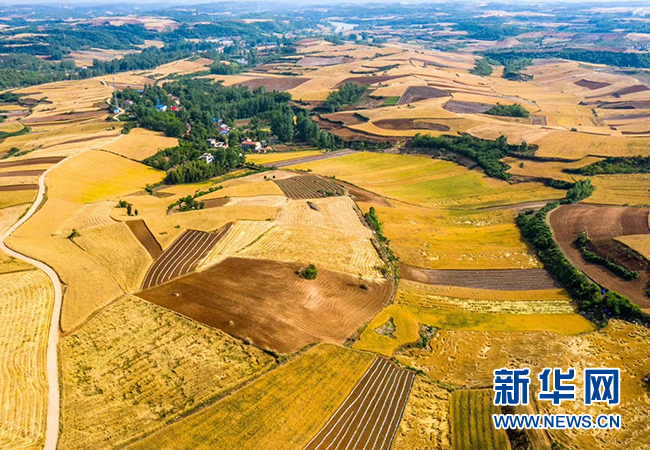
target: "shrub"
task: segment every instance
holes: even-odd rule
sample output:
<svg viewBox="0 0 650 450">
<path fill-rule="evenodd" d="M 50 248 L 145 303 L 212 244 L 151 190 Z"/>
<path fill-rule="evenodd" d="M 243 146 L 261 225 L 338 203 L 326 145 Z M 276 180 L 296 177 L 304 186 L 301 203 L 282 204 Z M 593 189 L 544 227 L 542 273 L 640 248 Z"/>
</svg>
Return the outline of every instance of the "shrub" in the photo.
<svg viewBox="0 0 650 450">
<path fill-rule="evenodd" d="M 297 275 L 304 279 L 308 280 L 312 280 L 316 279 L 318 272 L 316 266 L 313 264 L 309 264 L 307 267 L 301 270 L 297 271 Z"/>
</svg>

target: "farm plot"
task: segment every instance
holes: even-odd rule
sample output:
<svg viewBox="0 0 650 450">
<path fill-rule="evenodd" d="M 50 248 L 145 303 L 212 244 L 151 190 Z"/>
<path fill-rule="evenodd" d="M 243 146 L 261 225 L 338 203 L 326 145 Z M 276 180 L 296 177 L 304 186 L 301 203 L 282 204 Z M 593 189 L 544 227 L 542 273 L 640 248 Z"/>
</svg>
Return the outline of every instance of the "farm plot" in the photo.
<svg viewBox="0 0 650 450">
<path fill-rule="evenodd" d="M 106 151 L 120 155 L 133 160 L 142 160 L 157 153 L 160 150 L 178 145 L 178 139 L 167 137 L 160 133 L 140 128 L 135 128 L 118 140 L 102 147 Z"/>
<path fill-rule="evenodd" d="M 30 448 L 42 448 L 44 436 L 48 395 L 46 371 L 46 355 L 47 339 L 54 295 L 50 280 L 42 271 L 30 270 L 20 272 L 0 275 L 0 399 L 0 414 L 2 426 L 0 426 L 0 445 L 3 449 Z"/>
<path fill-rule="evenodd" d="M 136 238 L 125 223 L 120 222 L 84 230 L 79 235 L 73 239 L 75 243 L 102 265 L 118 284 L 124 292 L 130 292 L 138 289 L 152 260 L 151 256 Z"/>
<path fill-rule="evenodd" d="M 429 86 L 409 86 L 407 89 L 398 101 L 396 105 L 405 105 L 416 102 L 430 99 L 447 97 L 451 95 L 449 92 Z"/>
<path fill-rule="evenodd" d="M 10 168 L 25 166 L 37 165 L 44 164 L 56 164 L 66 157 L 56 156 L 51 157 L 43 157 L 23 159 L 18 160 L 14 161 L 13 160 L 0 162 L 0 170 Z"/>
<path fill-rule="evenodd" d="M 550 213 L 549 219 L 555 238 L 565 253 L 574 264 L 597 282 L 608 288 L 626 296 L 641 307 L 650 307 L 650 301 L 644 293 L 650 278 L 650 268 L 646 261 L 634 258 L 622 244 L 616 242 L 613 238 L 630 235 L 650 234 L 648 223 L 649 210 L 645 208 L 607 206 L 577 205 L 564 205 Z M 608 257 L 631 270 L 638 270 L 640 274 L 637 279 L 626 281 L 602 266 L 585 261 L 573 243 L 581 231 L 586 231 L 591 243 L 591 249 L 602 256 Z"/>
<path fill-rule="evenodd" d="M 146 224 L 142 219 L 127 221 L 126 223 L 133 234 L 149 253 L 154 260 L 160 257 L 163 252 L 161 247 Z"/>
<path fill-rule="evenodd" d="M 495 105 L 487 103 L 465 101 L 455 100 L 451 100 L 444 104 L 444 107 L 446 110 L 456 114 L 479 114 L 484 113 L 489 110 Z"/>
<path fill-rule="evenodd" d="M 262 165 L 277 165 L 275 163 L 301 158 L 323 154 L 323 152 L 319 150 L 306 150 L 302 151 L 282 152 L 276 152 L 264 154 L 254 154 L 246 155 L 246 161 Z"/>
<path fill-rule="evenodd" d="M 336 195 L 345 195 L 346 191 L 343 187 L 333 182 L 314 175 L 299 175 L 294 177 L 274 181 L 282 190 L 285 195 L 291 199 L 300 199 L 321 198 Z"/>
<path fill-rule="evenodd" d="M 128 448 L 133 449 L 188 450 L 202 447 L 229 450 L 256 450 L 260 449 L 291 450 L 301 449 L 322 426 L 350 393 L 373 359 L 372 355 L 332 345 L 319 345 L 263 376 L 229 396 L 180 421 L 170 425 Z"/>
<path fill-rule="evenodd" d="M 160 256 L 149 269 L 142 284 L 142 289 L 146 289 L 166 282 L 174 278 L 191 272 L 198 264 L 213 248 L 216 243 L 224 236 L 228 229 L 227 225 L 215 233 L 210 233 L 194 230 L 187 230 L 167 249 Z"/>
<path fill-rule="evenodd" d="M 28 209 L 28 205 L 17 205 L 1 209 L 0 210 L 0 234 L 2 234 L 10 228 Z M 22 261 L 10 256 L 5 253 L 0 251 L 0 274 L 13 272 L 30 269 L 32 266 Z"/>
<path fill-rule="evenodd" d="M 17 185 L 0 186 L 0 209 L 22 204 L 31 203 L 35 200 L 37 192 L 37 185 L 25 184 Z"/>
<path fill-rule="evenodd" d="M 309 80 L 308 78 L 300 77 L 257 77 L 237 84 L 246 87 L 252 90 L 263 87 L 270 92 L 272 91 L 283 92 L 293 89 L 299 86 Z"/>
<path fill-rule="evenodd" d="M 258 239 L 274 226 L 273 222 L 269 221 L 249 221 L 244 220 L 240 221 L 236 221 L 228 230 L 224 237 L 218 242 L 210 253 L 200 264 L 196 270 L 202 270 L 215 265 L 222 261 L 228 257 L 234 255 Z"/>
<path fill-rule="evenodd" d="M 283 353 L 295 352 L 307 344 L 321 341 L 341 343 L 379 310 L 390 299 L 391 283 L 386 281 L 361 280 L 356 276 L 320 269 L 316 280 L 306 280 L 297 276 L 295 272 L 305 266 L 298 264 L 231 257 L 211 268 L 141 292 L 137 295 L 147 300 L 244 339 L 249 339 L 257 345 Z M 241 276 L 247 273 L 244 284 Z"/>
<path fill-rule="evenodd" d="M 322 153 L 322 152 L 316 155 L 304 156 L 299 158 L 288 160 L 276 162 L 272 164 L 268 163 L 264 165 L 271 165 L 278 168 L 281 168 L 309 162 L 338 157 L 343 156 L 350 154 L 356 153 L 356 150 L 342 150 Z"/>
<path fill-rule="evenodd" d="M 115 202 L 108 201 L 92 203 L 83 205 L 67 219 L 66 219 L 56 232 L 62 234 L 69 235 L 73 229 L 82 230 L 93 227 L 112 224 L 116 222 L 111 217 L 111 212 L 116 206 Z"/>
<path fill-rule="evenodd" d="M 434 285 L 463 287 L 480 289 L 513 291 L 530 290 L 544 290 L 560 288 L 548 274 L 545 269 L 462 270 L 431 270 L 405 264 L 400 264 L 400 271 L 401 277 L 407 280 Z"/>
<path fill-rule="evenodd" d="M 64 450 L 95 448 L 116 448 L 163 427 L 170 421 L 258 376 L 274 366 L 273 358 L 261 351 L 221 332 L 199 324 L 136 297 L 125 296 L 103 310 L 77 331 L 63 338 L 60 343 L 61 367 L 62 406 L 60 448 Z"/>
<path fill-rule="evenodd" d="M 484 389 L 482 390 L 456 390 L 451 394 L 450 403 L 450 410 L 452 445 L 452 450 L 472 450 L 476 449 L 487 450 L 502 450 L 511 448 L 505 429 L 496 430 L 492 422 L 492 414 L 501 414 L 501 408 L 493 404 L 493 394 L 491 390 Z"/>
<path fill-rule="evenodd" d="M 349 395 L 318 434 L 305 446 L 304 450 L 334 449 L 333 450 L 351 449 L 355 450 L 369 448 L 380 450 L 387 450 L 391 448 L 392 442 L 400 422 L 415 377 L 414 373 L 400 368 L 385 358 L 377 357 Z"/>
</svg>

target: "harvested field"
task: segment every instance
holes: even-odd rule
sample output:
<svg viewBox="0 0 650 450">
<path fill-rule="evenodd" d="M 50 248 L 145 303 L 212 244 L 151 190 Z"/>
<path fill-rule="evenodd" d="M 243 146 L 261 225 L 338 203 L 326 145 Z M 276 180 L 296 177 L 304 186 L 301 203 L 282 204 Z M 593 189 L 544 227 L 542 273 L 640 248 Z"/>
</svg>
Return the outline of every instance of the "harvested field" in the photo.
<svg viewBox="0 0 650 450">
<path fill-rule="evenodd" d="M 596 328 L 594 324 L 577 313 L 513 313 L 512 311 L 495 313 L 491 312 L 477 312 L 469 310 L 432 308 L 398 304 L 392 304 L 378 313 L 363 331 L 359 340 L 354 344 L 354 348 L 376 352 L 390 357 L 416 345 L 421 339 L 421 325 L 425 325 L 441 330 L 457 330 L 512 333 L 517 332 L 549 331 L 561 335 L 573 335 L 592 331 Z M 395 329 L 391 336 L 379 334 L 376 330 L 392 319 Z M 535 307 L 535 302 L 525 302 Z"/>
<path fill-rule="evenodd" d="M 604 88 L 611 85 L 609 84 L 611 83 L 600 82 L 587 80 L 585 79 L 580 79 L 582 80 L 575 81 L 574 84 L 581 87 L 584 87 L 590 90 L 595 90 Z"/>
<path fill-rule="evenodd" d="M 0 209 L 23 204 L 32 203 L 36 197 L 37 190 L 29 187 L 31 185 L 10 185 L 8 186 L 0 186 Z M 29 186 L 26 188 L 23 186 Z"/>
<path fill-rule="evenodd" d="M 221 197 L 219 198 L 215 198 L 199 200 L 199 201 L 203 202 L 204 206 L 205 209 L 224 206 L 229 203 L 229 197 Z"/>
<path fill-rule="evenodd" d="M 650 266 L 639 261 L 628 254 L 623 246 L 613 240 L 617 237 L 631 235 L 650 234 L 648 223 L 649 209 L 640 208 L 575 204 L 576 205 L 563 205 L 550 213 L 549 220 L 555 238 L 568 258 L 581 270 L 597 282 L 607 288 L 626 296 L 632 301 L 643 308 L 650 307 L 650 301 L 645 294 L 645 290 L 650 280 Z M 640 275 L 636 280 L 626 281 L 600 265 L 587 262 L 572 243 L 581 231 L 586 231 L 597 253 L 610 258 L 631 270 L 640 270 Z"/>
<path fill-rule="evenodd" d="M 450 127 L 446 125 L 440 124 L 433 122 L 417 121 L 413 119 L 382 119 L 372 122 L 376 126 L 388 130 L 402 130 L 423 129 L 435 131 L 450 131 Z"/>
<path fill-rule="evenodd" d="M 282 190 L 285 195 L 291 199 L 300 199 L 321 198 L 336 195 L 346 195 L 346 190 L 335 182 L 313 175 L 299 175 L 297 176 L 285 179 L 273 180 Z"/>
<path fill-rule="evenodd" d="M 116 448 L 165 426 L 169 420 L 176 419 L 201 404 L 227 392 L 273 367 L 274 361 L 272 357 L 221 332 L 199 324 L 136 297 L 125 296 L 102 311 L 80 329 L 62 339 L 60 344 L 61 352 L 62 416 L 59 448 L 63 449 Z"/>
<path fill-rule="evenodd" d="M 368 76 L 361 76 L 349 77 L 338 83 L 335 87 L 336 90 L 341 86 L 347 83 L 352 83 L 360 85 L 367 86 L 377 83 L 382 83 L 396 79 L 404 77 L 406 75 L 372 75 Z"/>
<path fill-rule="evenodd" d="M 54 295 L 50 279 L 38 269 L 20 272 L 0 275 L 0 396 L 2 400 L 0 407 L 1 426 L 0 431 L 0 446 L 4 449 L 35 449 L 43 446 L 48 397 L 46 370 L 46 354 L 47 340 Z"/>
<path fill-rule="evenodd" d="M 112 224 L 116 222 L 111 218 L 111 212 L 115 207 L 117 203 L 110 201 L 104 201 L 95 203 L 85 204 L 67 219 L 63 223 L 57 231 L 57 233 L 68 235 L 75 229 L 79 231 L 98 226 Z"/>
<path fill-rule="evenodd" d="M 361 280 L 355 276 L 320 269 L 316 280 L 304 280 L 294 273 L 304 265 L 232 257 L 211 268 L 141 292 L 139 296 L 154 303 L 170 308 L 179 313 L 244 339 L 249 339 L 257 345 L 283 353 L 293 353 L 308 344 L 321 341 L 341 343 L 371 317 L 378 312 L 390 297 L 391 282 Z M 243 272 L 247 274 L 246 283 L 240 283 Z"/>
<path fill-rule="evenodd" d="M 127 221 L 126 223 L 133 234 L 149 253 L 154 260 L 160 257 L 163 253 L 162 248 L 153 235 L 151 231 L 142 219 Z"/>
<path fill-rule="evenodd" d="M 123 156 L 127 158 L 141 161 L 142 160 L 153 155 L 161 150 L 178 145 L 178 139 L 164 136 L 164 134 L 140 128 L 135 128 L 126 135 L 122 136 L 119 140 L 102 147 L 102 149 Z"/>
<path fill-rule="evenodd" d="M 237 84 L 240 86 L 244 86 L 252 90 L 263 87 L 270 92 L 272 91 L 283 92 L 293 89 L 299 86 L 309 80 L 308 78 L 298 77 L 257 77 Z"/>
<path fill-rule="evenodd" d="M 16 185 L 8 185 L 0 186 L 0 192 L 6 192 L 25 191 L 38 190 L 38 185 L 36 184 L 18 184 Z"/>
<path fill-rule="evenodd" d="M 647 389 L 641 379 L 647 374 L 650 361 L 647 347 L 650 343 L 650 331 L 644 327 L 611 318 L 607 327 L 574 336 L 566 336 L 545 332 L 523 333 L 494 333 L 439 330 L 430 342 L 430 349 L 412 348 L 398 355 L 397 359 L 402 363 L 423 371 L 435 381 L 476 388 L 493 385 L 493 370 L 505 367 L 518 367 L 525 363 L 533 375 L 548 367 L 574 367 L 579 375 L 588 367 L 621 367 L 621 396 L 623 400 L 618 407 L 609 407 L 605 405 L 585 406 L 582 401 L 575 402 L 570 409 L 571 414 L 621 414 L 621 419 L 626 425 L 620 429 L 602 430 L 584 430 L 580 433 L 560 431 L 551 431 L 551 440 L 560 442 L 568 448 L 601 450 L 642 449 L 648 442 L 648 421 L 650 417 L 647 399 Z M 549 402 L 538 402 L 539 413 L 569 413 L 566 403 L 554 408 Z M 539 386 L 538 378 L 531 376 L 531 387 L 535 393 Z M 577 376 L 577 391 L 580 398 L 582 390 L 582 376 Z"/>
<path fill-rule="evenodd" d="M 547 126 L 547 120 L 546 116 L 541 115 L 531 114 L 531 122 L 533 125 L 546 126 Z"/>
<path fill-rule="evenodd" d="M 493 398 L 494 394 L 492 390 L 484 389 L 480 390 L 457 390 L 452 393 L 450 399 L 450 413 L 452 450 L 502 450 L 511 448 L 505 429 L 495 429 L 492 421 L 492 414 L 501 414 L 501 408 L 493 404 Z"/>
<path fill-rule="evenodd" d="M 300 67 L 321 67 L 339 65 L 349 63 L 354 61 L 355 59 L 347 56 L 327 57 L 309 56 L 305 56 L 298 61 L 296 65 Z"/>
<path fill-rule="evenodd" d="M 136 238 L 125 223 L 120 222 L 84 230 L 74 238 L 74 242 L 101 264 L 125 292 L 130 292 L 138 289 L 152 260 L 151 256 Z"/>
<path fill-rule="evenodd" d="M 293 165 L 306 163 L 320 160 L 333 158 L 347 155 L 355 153 L 357 151 L 348 149 L 349 150 L 343 150 L 321 153 L 314 155 L 297 158 L 279 162 L 268 163 L 263 165 L 269 166 L 273 166 L 279 168 L 287 167 Z"/>
<path fill-rule="evenodd" d="M 228 230 L 226 234 L 215 246 L 208 256 L 198 266 L 197 270 L 203 270 L 219 263 L 229 256 L 234 255 L 258 239 L 274 225 L 272 221 L 251 221 L 241 220 L 234 223 Z"/>
<path fill-rule="evenodd" d="M 423 377 L 416 377 L 412 386 L 411 391 L 404 410 L 403 417 L 395 437 L 391 450 L 412 450 L 416 449 L 439 450 L 447 450 L 451 448 L 451 441 L 449 419 L 449 402 L 450 392 Z"/>
<path fill-rule="evenodd" d="M 246 161 L 256 164 L 268 165 L 272 165 L 279 162 L 291 160 L 323 154 L 323 151 L 319 150 L 305 150 L 303 151 L 279 152 L 275 152 L 264 154 L 250 154 L 246 155 Z"/>
<path fill-rule="evenodd" d="M 0 209 L 0 234 L 2 234 L 8 230 L 28 209 L 29 205 L 22 204 Z M 28 270 L 32 269 L 34 267 L 1 251 L 0 252 L 0 274 Z"/>
<path fill-rule="evenodd" d="M 422 283 L 445 286 L 454 286 L 481 289 L 509 291 L 558 289 L 559 287 L 544 269 L 476 270 L 437 270 L 425 269 L 401 263 L 400 268 L 401 278 Z"/>
<path fill-rule="evenodd" d="M 596 189 L 590 197 L 584 200 L 584 203 L 615 205 L 645 206 L 650 205 L 650 174 L 617 174 L 613 175 L 599 175 L 591 178 L 592 182 Z"/>
<path fill-rule="evenodd" d="M 446 97 L 451 95 L 449 92 L 429 86 L 409 86 L 397 103 L 397 105 L 405 105 L 416 102 L 429 99 Z"/>
<path fill-rule="evenodd" d="M 338 450 L 349 449 L 358 450 L 369 448 L 380 450 L 389 450 L 400 422 L 415 377 L 414 373 L 400 368 L 385 358 L 377 357 L 349 395 L 318 434 L 305 446 L 303 450 L 314 450 L 329 449 Z"/>
<path fill-rule="evenodd" d="M 174 278 L 191 272 L 225 234 L 229 226 L 225 226 L 217 232 L 213 233 L 209 233 L 195 230 L 186 230 L 170 247 L 166 249 L 150 268 L 147 273 L 142 284 L 142 289 L 146 289 L 166 282 Z"/>
<path fill-rule="evenodd" d="M 68 200 L 84 203 L 96 202 L 102 200 L 113 199 L 143 189 L 146 184 L 155 184 L 163 178 L 164 173 L 117 155 L 102 151 L 92 150 L 73 158 L 59 166 L 50 173 L 47 181 L 48 195 Z M 95 169 L 101 167 L 100 171 Z"/>
<path fill-rule="evenodd" d="M 336 184 L 337 183 L 341 185 L 347 189 L 348 193 L 356 202 L 360 202 L 375 205 L 391 207 L 390 203 L 383 197 L 377 194 L 367 190 L 363 189 L 341 180 L 336 180 Z"/>
<path fill-rule="evenodd" d="M 477 114 L 484 113 L 489 110 L 495 105 L 486 103 L 463 101 L 455 100 L 451 100 L 444 104 L 444 109 L 453 113 L 460 114 Z"/>
<path fill-rule="evenodd" d="M 203 447 L 227 450 L 257 450 L 261 449 L 290 450 L 302 449 L 350 393 L 373 359 L 372 355 L 332 345 L 319 345 L 267 374 L 228 397 L 211 405 L 196 413 L 166 428 L 127 448 L 134 449 L 187 450 Z"/>
</svg>

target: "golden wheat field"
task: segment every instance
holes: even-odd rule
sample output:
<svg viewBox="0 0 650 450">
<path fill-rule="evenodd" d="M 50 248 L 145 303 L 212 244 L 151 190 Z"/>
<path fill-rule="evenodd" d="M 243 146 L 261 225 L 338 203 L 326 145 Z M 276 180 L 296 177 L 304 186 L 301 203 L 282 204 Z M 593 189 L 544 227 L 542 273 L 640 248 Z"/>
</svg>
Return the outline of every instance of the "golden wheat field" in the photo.
<svg viewBox="0 0 650 450">
<path fill-rule="evenodd" d="M 133 234 L 125 223 L 115 223 L 107 225 L 81 230 L 80 234 L 72 239 L 75 243 L 104 267 L 124 292 L 130 292 L 139 289 L 148 268 L 153 261 L 148 252 Z"/>
<path fill-rule="evenodd" d="M 255 221 L 237 220 L 228 230 L 225 235 L 215 246 L 209 254 L 199 265 L 198 270 L 202 270 L 214 266 L 228 257 L 235 255 L 240 251 L 258 239 L 273 226 L 273 221 Z"/>
<path fill-rule="evenodd" d="M 0 210 L 0 234 L 4 234 L 28 209 L 28 205 L 18 205 L 1 209 Z M 0 274 L 30 269 L 32 267 L 28 264 L 23 262 L 0 251 Z"/>
<path fill-rule="evenodd" d="M 63 339 L 61 345 L 62 377 L 62 430 L 60 448 L 65 449 L 112 447 L 121 446 L 163 427 L 167 422 L 222 395 L 271 368 L 275 360 L 256 348 L 245 344 L 221 332 L 201 325 L 135 297 L 126 296 L 104 309 L 81 328 Z"/>
<path fill-rule="evenodd" d="M 142 160 L 153 155 L 161 150 L 178 145 L 178 139 L 167 137 L 160 133 L 139 128 L 132 130 L 126 135 L 122 137 L 118 140 L 102 147 L 103 150 L 120 155 L 133 160 Z"/>
<path fill-rule="evenodd" d="M 50 279 L 38 269 L 12 273 L 0 274 L 0 396 L 3 400 L 0 406 L 0 448 L 6 449 L 21 448 L 40 448 L 43 444 L 48 393 L 46 374 L 46 346 L 54 295 Z"/>
<path fill-rule="evenodd" d="M 500 413 L 500 408 L 493 405 L 493 390 L 455 390 L 450 397 L 450 410 L 452 445 L 453 450 L 469 450 L 477 448 L 492 450 L 510 449 L 510 443 L 505 430 L 496 430 L 492 422 L 492 414 Z"/>
<path fill-rule="evenodd" d="M 201 446 L 214 448 L 246 450 L 264 447 L 283 450 L 302 448 L 325 423 L 350 392 L 374 359 L 372 355 L 322 343 L 291 361 L 264 375 L 254 382 L 228 397 L 128 447 L 134 449 L 180 449 Z"/>
</svg>

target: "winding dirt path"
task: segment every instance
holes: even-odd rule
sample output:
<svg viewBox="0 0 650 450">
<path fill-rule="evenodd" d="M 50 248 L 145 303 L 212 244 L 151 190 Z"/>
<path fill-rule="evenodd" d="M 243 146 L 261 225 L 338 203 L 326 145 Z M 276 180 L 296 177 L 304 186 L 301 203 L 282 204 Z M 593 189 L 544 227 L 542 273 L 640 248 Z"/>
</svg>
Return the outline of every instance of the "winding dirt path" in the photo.
<svg viewBox="0 0 650 450">
<path fill-rule="evenodd" d="M 46 356 L 46 371 L 48 386 L 48 404 L 45 437 L 44 450 L 56 450 L 58 441 L 60 413 L 60 401 L 58 371 L 58 357 L 57 350 L 59 338 L 59 325 L 62 301 L 62 287 L 57 273 L 49 266 L 42 262 L 17 252 L 6 246 L 5 241 L 11 234 L 34 215 L 43 202 L 46 190 L 45 179 L 48 173 L 66 161 L 85 152 L 96 149 L 92 147 L 68 157 L 60 161 L 41 174 L 38 180 L 38 193 L 34 202 L 26 214 L 20 219 L 0 237 L 0 249 L 9 255 L 32 265 L 43 271 L 50 279 L 53 285 L 54 295 L 53 311 L 51 316 Z M 108 143 L 116 142 L 122 135 L 114 139 Z"/>
</svg>

